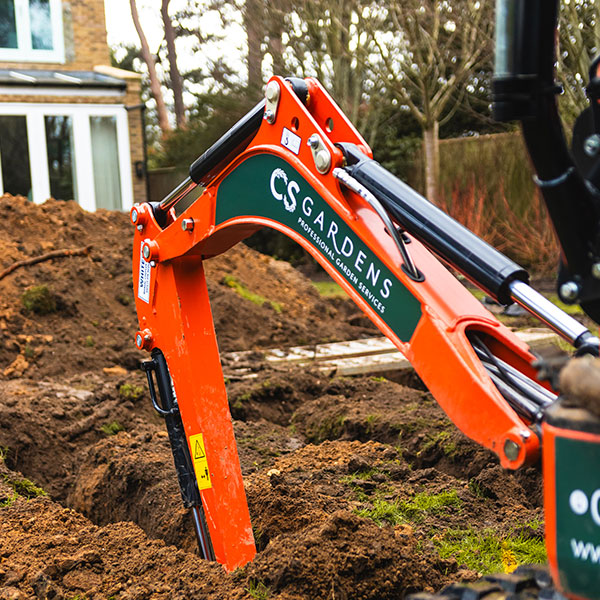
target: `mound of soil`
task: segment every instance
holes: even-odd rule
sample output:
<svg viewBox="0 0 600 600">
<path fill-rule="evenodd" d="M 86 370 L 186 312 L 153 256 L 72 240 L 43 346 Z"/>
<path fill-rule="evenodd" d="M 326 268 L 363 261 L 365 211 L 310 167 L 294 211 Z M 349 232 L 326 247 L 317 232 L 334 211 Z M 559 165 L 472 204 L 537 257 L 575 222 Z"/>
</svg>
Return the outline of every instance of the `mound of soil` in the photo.
<svg viewBox="0 0 600 600">
<path fill-rule="evenodd" d="M 136 350 L 132 340 L 137 329 L 131 274 L 132 228 L 128 216 L 122 213 L 103 211 L 88 214 L 75 203 L 51 200 L 38 207 L 24 198 L 5 195 L 0 198 L 0 272 L 17 262 L 58 250 L 90 248 L 86 254 L 54 259 L 18 269 L 0 280 L 0 377 L 59 377 L 119 365 L 126 369 L 136 369 L 144 355 Z M 296 345 L 352 339 L 374 334 L 375 330 L 349 301 L 322 299 L 310 282 L 287 263 L 270 258 L 239 244 L 227 253 L 205 262 L 214 320 L 221 351 L 270 348 L 281 344 Z M 245 299 L 230 284 L 234 281 L 266 301 Z M 31 305 L 28 294 L 45 287 L 45 294 Z"/>
<path fill-rule="evenodd" d="M 227 381 L 228 394 L 258 554 L 253 562 L 232 573 L 198 558 L 190 515 L 183 507 L 163 419 L 152 410 L 143 373 L 136 369 L 140 357 L 130 341 L 136 328 L 130 273 L 130 227 L 126 215 L 104 212 L 88 215 L 72 203 L 50 202 L 37 207 L 19 198 L 0 198 L 0 267 L 56 249 L 92 246 L 88 254 L 61 258 L 18 269 L 0 282 L 0 600 L 35 598 L 62 600 L 179 598 L 234 599 L 398 599 L 413 591 L 436 591 L 450 581 L 475 579 L 487 564 L 467 564 L 460 555 L 442 551 L 449 542 L 483 534 L 504 544 L 515 536 L 539 544 L 542 538 L 541 477 L 534 467 L 514 475 L 503 470 L 491 453 L 475 445 L 454 428 L 415 375 L 408 374 L 398 383 L 379 377 L 330 378 L 318 372 L 263 366 L 252 379 Z M 309 281 L 288 266 L 241 246 L 207 262 L 216 327 L 222 349 L 241 350 L 354 338 L 372 333 L 349 302 L 322 300 Z M 23 306 L 24 291 L 46 285 L 53 310 L 43 315 Z M 228 284 L 232 277 L 242 286 L 266 298 L 262 305 L 249 301 Z M 504 549 L 497 568 L 520 560 Z"/>
</svg>

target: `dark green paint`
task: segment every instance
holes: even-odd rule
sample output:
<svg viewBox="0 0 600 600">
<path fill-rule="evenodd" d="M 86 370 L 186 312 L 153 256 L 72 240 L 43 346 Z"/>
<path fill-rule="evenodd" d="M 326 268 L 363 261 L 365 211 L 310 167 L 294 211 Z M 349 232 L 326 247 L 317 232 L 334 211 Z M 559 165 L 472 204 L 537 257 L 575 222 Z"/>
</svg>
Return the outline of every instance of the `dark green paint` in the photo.
<svg viewBox="0 0 600 600">
<path fill-rule="evenodd" d="M 219 187 L 217 199 L 216 225 L 238 216 L 253 216 L 269 218 L 291 228 L 306 239 L 356 290 L 402 341 L 409 341 L 421 317 L 421 307 L 419 302 L 322 198 L 316 192 L 301 175 L 285 161 L 272 155 L 262 154 L 248 158 L 226 177 Z M 282 199 L 275 198 L 271 188 L 273 173 L 279 168 L 286 174 L 273 177 L 274 192 Z"/>
<path fill-rule="evenodd" d="M 557 548 L 558 564 L 561 582 L 565 590 L 591 600 L 600 600 L 600 525 L 593 520 L 594 511 L 600 512 L 600 445 L 566 438 L 556 438 L 556 466 Z M 577 490 L 584 494 L 588 505 L 585 511 L 581 510 L 582 514 L 578 514 L 571 509 L 570 495 Z"/>
</svg>

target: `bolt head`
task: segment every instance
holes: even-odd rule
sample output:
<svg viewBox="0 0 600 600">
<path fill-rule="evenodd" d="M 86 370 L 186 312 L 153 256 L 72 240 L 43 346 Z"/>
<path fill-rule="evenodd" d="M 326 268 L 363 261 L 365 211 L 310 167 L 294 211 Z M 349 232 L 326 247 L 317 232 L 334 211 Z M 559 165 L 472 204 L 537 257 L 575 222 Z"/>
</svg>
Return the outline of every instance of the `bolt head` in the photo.
<svg viewBox="0 0 600 600">
<path fill-rule="evenodd" d="M 142 336 L 139 332 L 136 336 L 135 342 L 137 347 L 141 349 L 143 347 L 143 343 L 144 341 Z"/>
<path fill-rule="evenodd" d="M 318 148 L 320 142 L 319 137 L 315 134 L 314 134 L 308 138 L 307 144 L 308 146 L 314 149 Z"/>
<path fill-rule="evenodd" d="M 271 81 L 266 88 L 266 99 L 270 102 L 275 102 L 279 99 L 280 93 L 280 88 L 279 84 L 275 81 Z"/>
<path fill-rule="evenodd" d="M 144 228 L 144 226 L 140 224 L 138 225 L 137 226 L 137 230 L 140 232 L 142 232 Z"/>
<path fill-rule="evenodd" d="M 513 440 L 507 439 L 504 444 L 504 453 L 507 458 L 511 461 L 515 461 L 518 457 L 520 452 L 521 446 Z"/>
<path fill-rule="evenodd" d="M 150 247 L 146 244 L 145 244 L 142 251 L 143 256 L 147 261 L 150 257 Z"/>
<path fill-rule="evenodd" d="M 183 219 L 181 223 L 181 227 L 183 231 L 193 231 L 194 227 L 194 220 L 192 219 Z"/>
<path fill-rule="evenodd" d="M 331 165 L 331 158 L 329 152 L 326 150 L 321 150 L 316 153 L 315 159 L 315 165 L 318 171 L 322 173 L 328 171 Z"/>
<path fill-rule="evenodd" d="M 579 286 L 576 282 L 572 281 L 568 281 L 561 285 L 559 291 L 562 299 L 568 302 L 574 302 L 579 295 Z"/>
<path fill-rule="evenodd" d="M 587 138 L 584 142 L 584 150 L 587 155 L 591 157 L 596 156 L 600 150 L 600 136 L 597 134 L 593 134 Z"/>
<path fill-rule="evenodd" d="M 264 118 L 268 123 L 273 124 L 275 121 L 275 115 L 273 111 L 269 109 L 267 109 L 264 114 Z"/>
<path fill-rule="evenodd" d="M 131 211 L 131 220 L 133 224 L 137 223 L 139 216 L 138 212 L 136 208 L 133 208 Z"/>
</svg>

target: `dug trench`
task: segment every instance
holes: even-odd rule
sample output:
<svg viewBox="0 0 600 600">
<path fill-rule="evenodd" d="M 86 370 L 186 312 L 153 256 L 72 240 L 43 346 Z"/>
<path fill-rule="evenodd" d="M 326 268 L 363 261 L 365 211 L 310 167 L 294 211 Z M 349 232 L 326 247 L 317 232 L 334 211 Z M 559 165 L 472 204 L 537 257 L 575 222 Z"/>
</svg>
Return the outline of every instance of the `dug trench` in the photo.
<svg viewBox="0 0 600 600">
<path fill-rule="evenodd" d="M 19 198 L 0 199 L 2 268 L 52 249 L 92 246 L 88 254 L 23 267 L 0 281 L 0 450 L 0 598 L 135 598 L 392 599 L 419 590 L 436 591 L 449 581 L 475 579 L 481 572 L 509 570 L 517 563 L 544 560 L 540 478 L 536 467 L 513 474 L 502 470 L 494 456 L 467 439 L 453 426 L 414 375 L 401 384 L 381 377 L 327 377 L 317 371 L 266 367 L 260 361 L 260 351 L 269 347 L 358 338 L 375 333 L 348 301 L 322 299 L 310 283 L 289 266 L 240 246 L 207 264 L 217 333 L 222 350 L 256 350 L 256 378 L 226 381 L 258 554 L 252 563 L 230 574 L 198 557 L 190 518 L 182 505 L 163 420 L 153 412 L 131 340 L 136 327 L 130 280 L 130 229 L 125 215 L 109 213 L 86 214 L 72 203 L 48 203 L 38 208 Z M 47 312 L 24 306 L 24 293 L 33 288 L 42 288 L 53 309 Z"/>
</svg>

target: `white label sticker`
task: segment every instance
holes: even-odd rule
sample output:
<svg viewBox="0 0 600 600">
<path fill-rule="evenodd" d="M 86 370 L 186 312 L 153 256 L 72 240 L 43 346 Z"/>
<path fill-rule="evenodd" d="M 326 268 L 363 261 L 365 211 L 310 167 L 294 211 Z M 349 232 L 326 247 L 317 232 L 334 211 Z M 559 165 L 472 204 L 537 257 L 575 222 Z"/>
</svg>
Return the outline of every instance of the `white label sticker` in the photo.
<svg viewBox="0 0 600 600">
<path fill-rule="evenodd" d="M 298 156 L 301 144 L 301 137 L 286 128 L 284 128 L 282 133 L 281 144 L 293 152 Z"/>
<path fill-rule="evenodd" d="M 150 264 L 145 261 L 142 254 L 142 244 L 140 248 L 139 275 L 138 280 L 138 298 L 139 298 L 149 304 L 150 290 L 151 268 Z"/>
</svg>

